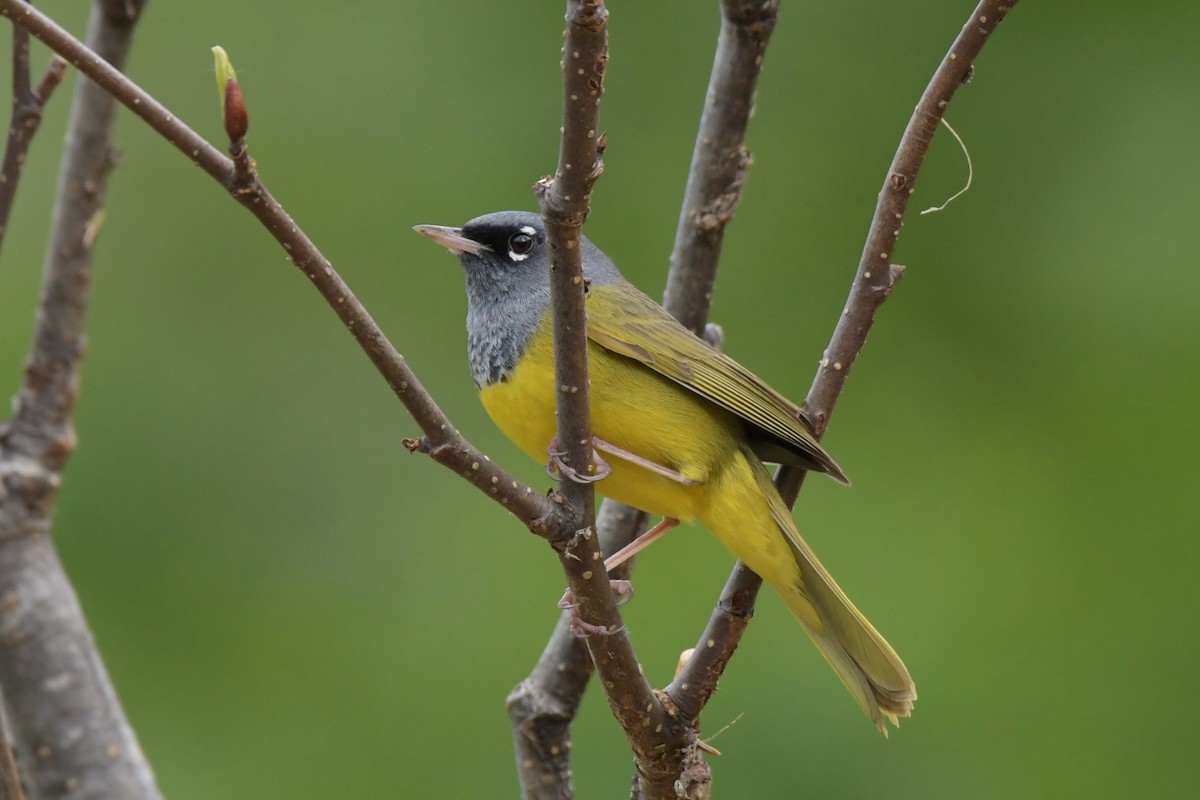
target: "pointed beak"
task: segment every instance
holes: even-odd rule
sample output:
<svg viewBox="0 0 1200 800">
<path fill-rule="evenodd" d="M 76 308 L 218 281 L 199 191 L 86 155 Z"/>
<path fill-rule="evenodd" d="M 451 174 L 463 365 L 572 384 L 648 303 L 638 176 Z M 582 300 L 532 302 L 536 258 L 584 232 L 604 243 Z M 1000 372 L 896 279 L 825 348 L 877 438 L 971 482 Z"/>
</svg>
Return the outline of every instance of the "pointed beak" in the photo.
<svg viewBox="0 0 1200 800">
<path fill-rule="evenodd" d="M 415 225 L 414 230 L 436 243 L 448 248 L 456 256 L 466 252 L 478 256 L 484 252 L 490 252 L 491 248 L 464 236 L 461 229 L 434 225 Z"/>
</svg>

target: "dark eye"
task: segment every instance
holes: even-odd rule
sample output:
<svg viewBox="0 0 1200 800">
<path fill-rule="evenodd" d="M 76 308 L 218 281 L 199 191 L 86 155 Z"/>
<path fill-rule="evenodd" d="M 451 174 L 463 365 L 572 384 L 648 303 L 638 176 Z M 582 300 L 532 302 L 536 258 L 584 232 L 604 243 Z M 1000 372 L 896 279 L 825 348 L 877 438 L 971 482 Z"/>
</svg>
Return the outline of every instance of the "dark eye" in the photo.
<svg viewBox="0 0 1200 800">
<path fill-rule="evenodd" d="M 516 255 L 524 255 L 529 253 L 533 246 L 533 239 L 531 235 L 524 233 L 517 233 L 510 238 L 508 243 L 511 254 Z"/>
</svg>

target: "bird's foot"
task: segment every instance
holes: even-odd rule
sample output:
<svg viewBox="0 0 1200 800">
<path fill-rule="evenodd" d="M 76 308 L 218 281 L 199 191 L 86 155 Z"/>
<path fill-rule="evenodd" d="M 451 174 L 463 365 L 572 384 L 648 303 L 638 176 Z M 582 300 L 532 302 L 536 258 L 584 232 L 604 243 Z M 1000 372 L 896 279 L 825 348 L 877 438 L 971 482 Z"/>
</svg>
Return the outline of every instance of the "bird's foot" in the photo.
<svg viewBox="0 0 1200 800">
<path fill-rule="evenodd" d="M 611 468 L 599 453 L 604 452 L 659 475 L 686 486 L 701 486 L 704 481 L 686 477 L 682 473 L 618 446 L 597 436 L 592 437 L 595 474 L 582 474 L 564 462 L 561 457 L 566 453 L 558 448 L 557 437 L 552 438 L 547 451 L 550 458 L 546 466 L 548 474 L 556 479 L 561 476 L 581 483 L 591 483 L 602 479 L 611 473 Z"/>
<path fill-rule="evenodd" d="M 570 612 L 569 619 L 572 634 L 578 638 L 587 638 L 592 635 L 612 635 L 618 632 L 599 625 L 594 625 L 583 620 L 576 611 L 572 592 L 568 589 L 557 603 L 559 608 Z M 633 596 L 633 588 L 631 582 L 624 580 L 610 580 L 610 586 L 616 595 L 615 601 L 618 606 L 623 605 L 631 600 Z"/>
<path fill-rule="evenodd" d="M 579 483 L 592 483 L 601 480 L 611 474 L 611 468 L 599 453 L 594 446 L 593 450 L 594 472 L 587 474 L 581 473 L 562 459 L 566 452 L 558 448 L 557 437 L 553 437 L 546 451 L 550 458 L 546 466 L 547 473 L 553 478 L 564 478 Z"/>
</svg>

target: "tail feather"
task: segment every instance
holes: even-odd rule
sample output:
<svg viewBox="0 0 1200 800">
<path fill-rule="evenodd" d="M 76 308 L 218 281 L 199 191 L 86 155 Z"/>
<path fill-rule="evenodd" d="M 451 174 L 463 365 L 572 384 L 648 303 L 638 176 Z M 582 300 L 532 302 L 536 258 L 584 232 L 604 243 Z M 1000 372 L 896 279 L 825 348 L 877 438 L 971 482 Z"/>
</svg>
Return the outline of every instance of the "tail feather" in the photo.
<svg viewBox="0 0 1200 800">
<path fill-rule="evenodd" d="M 799 570 L 799 579 L 794 586 L 774 586 L 859 704 L 886 736 L 885 718 L 897 726 L 899 717 L 909 717 L 917 696 L 915 686 L 907 670 L 897 654 L 865 617 L 856 609 L 797 531 L 790 511 L 779 496 L 765 467 L 751 452 L 742 452 L 769 505 L 772 517 L 787 539 Z"/>
</svg>

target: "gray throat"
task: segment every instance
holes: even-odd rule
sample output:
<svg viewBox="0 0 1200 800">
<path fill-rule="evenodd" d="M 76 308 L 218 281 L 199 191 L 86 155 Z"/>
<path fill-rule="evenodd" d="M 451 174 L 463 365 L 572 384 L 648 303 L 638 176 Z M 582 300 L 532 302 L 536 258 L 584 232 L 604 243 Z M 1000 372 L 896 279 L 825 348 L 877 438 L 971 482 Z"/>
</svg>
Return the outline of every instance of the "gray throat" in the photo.
<svg viewBox="0 0 1200 800">
<path fill-rule="evenodd" d="M 549 274 L 546 258 L 543 253 L 522 264 L 497 267 L 487 259 L 469 255 L 462 257 L 468 300 L 467 326 L 469 364 L 477 389 L 507 380 L 546 316 L 550 306 Z M 582 243 L 585 276 L 592 285 L 609 284 L 623 279 L 609 258 L 584 237 Z"/>
<path fill-rule="evenodd" d="M 481 388 L 506 380 L 529 345 L 549 306 L 549 286 L 540 286 L 530 291 L 528 287 L 505 286 L 494 280 L 488 281 L 473 280 L 472 270 L 466 270 L 468 303 L 467 322 L 469 364 L 476 387 Z"/>
</svg>

